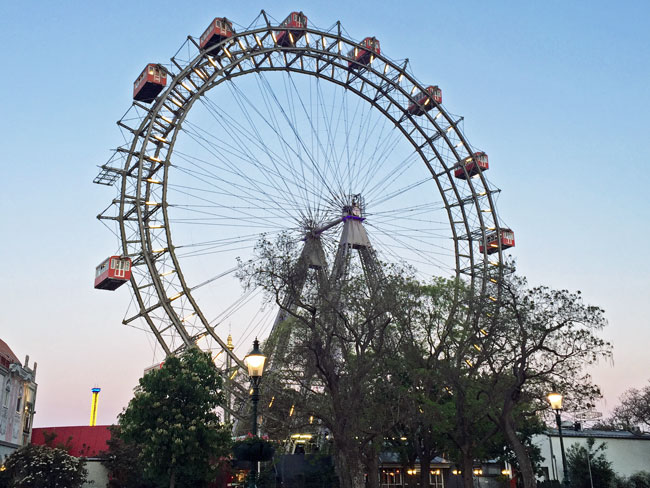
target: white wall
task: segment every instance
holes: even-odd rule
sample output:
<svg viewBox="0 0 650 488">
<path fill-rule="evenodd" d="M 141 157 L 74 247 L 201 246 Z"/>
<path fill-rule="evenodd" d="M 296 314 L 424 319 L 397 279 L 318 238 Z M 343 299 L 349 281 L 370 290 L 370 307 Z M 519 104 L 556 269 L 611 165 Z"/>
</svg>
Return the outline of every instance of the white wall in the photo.
<svg viewBox="0 0 650 488">
<path fill-rule="evenodd" d="M 642 470 L 650 471 L 650 439 L 618 438 L 606 438 L 596 437 L 594 447 L 599 446 L 603 441 L 607 446 L 604 452 L 606 459 L 612 463 L 612 467 L 618 475 L 628 476 Z M 534 438 L 533 442 L 541 447 L 541 453 L 544 459 L 542 466 L 548 467 L 550 479 L 556 479 L 553 472 L 557 473 L 557 479 L 563 480 L 562 460 L 559 437 L 555 436 L 540 435 Z M 584 437 L 564 437 L 564 443 L 565 451 L 575 443 L 586 447 L 588 434 L 586 432 Z M 554 460 L 551 455 L 551 443 L 554 457 Z"/>
<path fill-rule="evenodd" d="M 103 466 L 99 460 L 88 459 L 86 463 L 86 468 L 88 472 L 88 479 L 87 483 L 83 485 L 83 488 L 105 488 L 108 483 L 108 473 L 107 469 Z"/>
</svg>

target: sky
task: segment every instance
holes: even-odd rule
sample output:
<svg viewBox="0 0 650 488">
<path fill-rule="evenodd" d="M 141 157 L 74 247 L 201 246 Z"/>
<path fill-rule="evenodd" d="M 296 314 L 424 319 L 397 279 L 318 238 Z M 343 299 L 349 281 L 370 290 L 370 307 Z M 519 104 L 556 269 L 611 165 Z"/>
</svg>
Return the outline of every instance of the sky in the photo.
<svg viewBox="0 0 650 488">
<path fill-rule="evenodd" d="M 92 289 L 95 265 L 116 249 L 115 239 L 95 217 L 108 205 L 113 193 L 91 182 L 98 168 L 123 141 L 115 123 L 130 106 L 132 83 L 147 62 L 167 62 L 189 35 L 198 37 L 213 17 L 224 16 L 246 26 L 265 8 L 278 20 L 296 8 L 304 11 L 315 26 L 328 27 L 339 20 L 352 38 L 379 37 L 383 52 L 393 59 L 408 58 L 416 79 L 442 87 L 447 109 L 464 116 L 464 132 L 473 145 L 486 151 L 490 158 L 490 181 L 502 190 L 497 203 L 501 221 L 515 230 L 517 268 L 532 284 L 581 291 L 586 302 L 604 308 L 609 324 L 602 336 L 614 344 L 614 361 L 596 366 L 591 373 L 605 395 L 598 408 L 607 413 L 626 389 L 645 385 L 650 377 L 650 321 L 646 310 L 650 300 L 650 261 L 648 257 L 650 198 L 647 193 L 650 182 L 643 153 L 650 131 L 650 32 L 647 28 L 650 5 L 642 1 L 605 2 L 417 1 L 358 3 L 334 1 L 297 4 L 279 0 L 266 5 L 260 2 L 172 2 L 163 0 L 135 2 L 0 2 L 1 113 L 0 122 L 0 216 L 3 263 L 0 284 L 0 335 L 21 359 L 27 354 L 38 364 L 35 426 L 85 425 L 90 418 L 90 388 L 101 386 L 98 424 L 111 424 L 128 401 L 143 369 L 153 363 L 152 345 L 147 334 L 121 324 L 130 299 L 126 286 L 111 294 Z"/>
</svg>

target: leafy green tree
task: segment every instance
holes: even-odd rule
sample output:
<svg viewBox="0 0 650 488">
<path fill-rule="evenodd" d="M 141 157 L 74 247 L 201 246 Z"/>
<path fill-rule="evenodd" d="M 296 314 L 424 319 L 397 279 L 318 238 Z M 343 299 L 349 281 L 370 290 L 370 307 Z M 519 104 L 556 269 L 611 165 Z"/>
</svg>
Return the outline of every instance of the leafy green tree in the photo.
<svg viewBox="0 0 650 488">
<path fill-rule="evenodd" d="M 109 477 L 108 488 L 151 488 L 155 486 L 144 478 L 144 468 L 141 456 L 141 449 L 137 444 L 131 443 L 126 443 L 121 437 L 121 431 L 119 425 L 114 425 L 109 428 L 111 432 L 111 437 L 108 441 L 108 450 L 101 453 L 102 463 L 108 471 Z"/>
<path fill-rule="evenodd" d="M 589 488 L 592 486 L 602 488 L 607 488 L 614 487 L 616 479 L 616 474 L 612 467 L 612 463 L 606 459 L 605 452 L 607 445 L 603 442 L 596 447 L 594 438 L 588 438 L 586 447 L 576 443 L 571 445 L 566 451 L 567 463 L 567 468 L 569 472 L 569 477 L 572 488 Z"/>
<path fill-rule="evenodd" d="M 87 480 L 88 473 L 85 467 L 86 462 L 84 458 L 75 458 L 62 449 L 32 444 L 24 447 L 13 453 L 5 462 L 0 483 L 4 482 L 8 488 L 77 488 L 82 486 Z"/>
<path fill-rule="evenodd" d="M 141 460 L 143 464 L 145 477 L 157 486 L 182 487 L 203 487 L 214 479 L 219 469 L 219 459 L 229 453 L 230 435 L 228 427 L 221 423 L 214 409 L 223 402 L 222 380 L 209 354 L 191 347 L 181 355 L 168 357 L 162 368 L 149 372 L 142 378 L 135 390 L 135 396 L 119 417 L 121 437 L 125 442 L 137 445 L 141 450 Z"/>
</svg>

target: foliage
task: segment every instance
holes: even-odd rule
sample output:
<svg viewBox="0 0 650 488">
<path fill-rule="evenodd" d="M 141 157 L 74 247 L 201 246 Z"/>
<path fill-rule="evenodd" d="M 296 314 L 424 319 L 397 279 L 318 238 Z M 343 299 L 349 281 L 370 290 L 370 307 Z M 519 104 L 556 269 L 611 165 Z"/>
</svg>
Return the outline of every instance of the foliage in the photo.
<svg viewBox="0 0 650 488">
<path fill-rule="evenodd" d="M 264 427 L 291 430 L 309 427 L 312 417 L 333 433 L 337 469 L 344 488 L 356 482 L 347 475 L 363 466 L 370 473 L 387 436 L 408 439 L 403 445 L 394 446 L 408 463 L 418 457 L 424 474 L 428 460 L 443 452 L 460 462 L 464 486 L 471 487 L 473 460 L 504 455 L 503 443 L 507 443 L 526 488 L 534 488 L 536 467 L 541 456 L 529 440 L 533 430 L 541 428 L 535 415 L 548 409 L 546 396 L 554 383 L 565 394 L 565 405 L 570 408 L 589 407 L 600 394 L 584 367 L 611 356 L 611 345 L 597 336 L 606 323 L 602 309 L 584 304 L 579 293 L 529 286 L 524 278 L 507 273 L 490 280 L 501 286 L 488 289 L 489 299 L 467 288 L 460 280 L 435 279 L 428 283 L 420 283 L 412 270 L 398 266 L 383 267 L 378 281 L 375 270 L 348 262 L 347 273 L 340 276 L 313 265 L 315 238 L 307 237 L 304 245 L 284 234 L 276 242 L 260 241 L 256 260 L 241 265 L 239 275 L 246 285 L 263 287 L 269 299 L 281 307 L 285 316 L 265 345 L 271 359 L 283 368 L 270 368 L 264 384 L 273 395 L 268 404 L 273 406 Z"/>
<path fill-rule="evenodd" d="M 86 482 L 88 474 L 85 466 L 86 462 L 84 458 L 77 458 L 70 455 L 64 450 L 37 445 L 28 445 L 13 453 L 5 462 L 3 475 L 4 481 L 8 482 L 7 486 L 11 488 L 79 488 Z"/>
<path fill-rule="evenodd" d="M 218 471 L 218 460 L 229 453 L 230 443 L 229 429 L 220 422 L 214 408 L 223 402 L 222 381 L 208 353 L 204 353 L 195 348 L 190 348 L 179 357 L 167 357 L 162 368 L 150 372 L 141 378 L 134 397 L 119 418 L 122 439 L 141 448 L 141 459 L 146 477 L 157 486 L 201 487 L 214 479 Z"/>
<path fill-rule="evenodd" d="M 144 479 L 144 468 L 141 456 L 141 449 L 138 444 L 125 442 L 121 436 L 121 430 L 119 425 L 114 425 L 109 428 L 111 432 L 111 437 L 108 441 L 108 450 L 101 453 L 102 463 L 108 471 L 109 475 L 109 479 L 108 488 L 153 488 L 153 484 Z"/>
<path fill-rule="evenodd" d="M 650 384 L 641 389 L 632 388 L 626 391 L 621 398 L 621 404 L 614 409 L 610 422 L 626 430 L 635 430 L 637 429 L 646 430 L 650 429 Z"/>
<path fill-rule="evenodd" d="M 257 260 L 241 266 L 239 274 L 247 285 L 262 287 L 267 293 L 267 297 L 282 308 L 291 327 L 279 327 L 280 337 L 273 338 L 263 347 L 270 357 L 271 366 L 264 380 L 265 391 L 273 390 L 273 405 L 268 416 L 288 420 L 292 426 L 309 426 L 311 418 L 333 434 L 335 464 L 341 487 L 362 485 L 364 470 L 375 471 L 379 451 L 383 445 L 383 434 L 395 424 L 391 409 L 392 391 L 386 387 L 389 374 L 381 358 L 392 352 L 391 331 L 396 314 L 394 308 L 399 301 L 401 273 L 398 269 L 382 269 L 381 286 L 368 286 L 362 268 L 349 262 L 348 273 L 343 273 L 333 281 L 318 270 L 307 266 L 294 239 L 284 234 L 275 242 L 261 241 L 256 248 Z M 281 361 L 282 367 L 273 371 L 272 365 Z M 282 355 L 286 348 L 291 354 Z"/>
<path fill-rule="evenodd" d="M 650 488 L 650 472 L 645 471 L 641 471 L 634 474 L 627 478 L 618 478 L 616 484 L 616 488 Z"/>
<path fill-rule="evenodd" d="M 529 287 L 525 278 L 511 274 L 502 278 L 501 297 L 491 319 L 484 326 L 489 340 L 483 349 L 484 363 L 489 369 L 490 385 L 486 393 L 498 404 L 499 414 L 493 418 L 516 455 L 525 487 L 536 486 L 534 469 L 529 449 L 521 440 L 521 435 L 517 431 L 516 414 L 531 417 L 537 412 L 548 411 L 547 394 L 555 384 L 565 395 L 565 408 L 583 408 L 593 406 L 593 402 L 601 393 L 585 372 L 585 367 L 603 359 L 611 358 L 611 345 L 597 335 L 606 324 L 602 309 L 584 304 L 579 292 L 573 293 L 566 290 L 554 290 L 543 286 Z M 520 409 L 525 405 L 527 412 Z"/>
<path fill-rule="evenodd" d="M 586 447 L 575 443 L 566 450 L 567 466 L 570 482 L 572 488 L 589 488 L 592 486 L 602 488 L 608 488 L 614 486 L 616 479 L 615 471 L 611 467 L 612 463 L 607 460 L 604 452 L 608 446 L 603 442 L 596 447 L 594 438 L 588 438 Z"/>
</svg>

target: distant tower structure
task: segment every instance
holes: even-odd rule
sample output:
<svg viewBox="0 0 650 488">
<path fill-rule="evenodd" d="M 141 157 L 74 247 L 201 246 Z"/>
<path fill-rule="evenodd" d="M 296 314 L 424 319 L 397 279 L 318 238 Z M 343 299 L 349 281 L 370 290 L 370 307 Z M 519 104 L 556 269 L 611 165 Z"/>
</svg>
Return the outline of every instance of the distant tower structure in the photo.
<svg viewBox="0 0 650 488">
<path fill-rule="evenodd" d="M 89 426 L 95 426 L 96 424 L 97 418 L 98 396 L 101 390 L 98 386 L 91 389 L 92 394 L 91 411 L 90 422 Z"/>
</svg>

